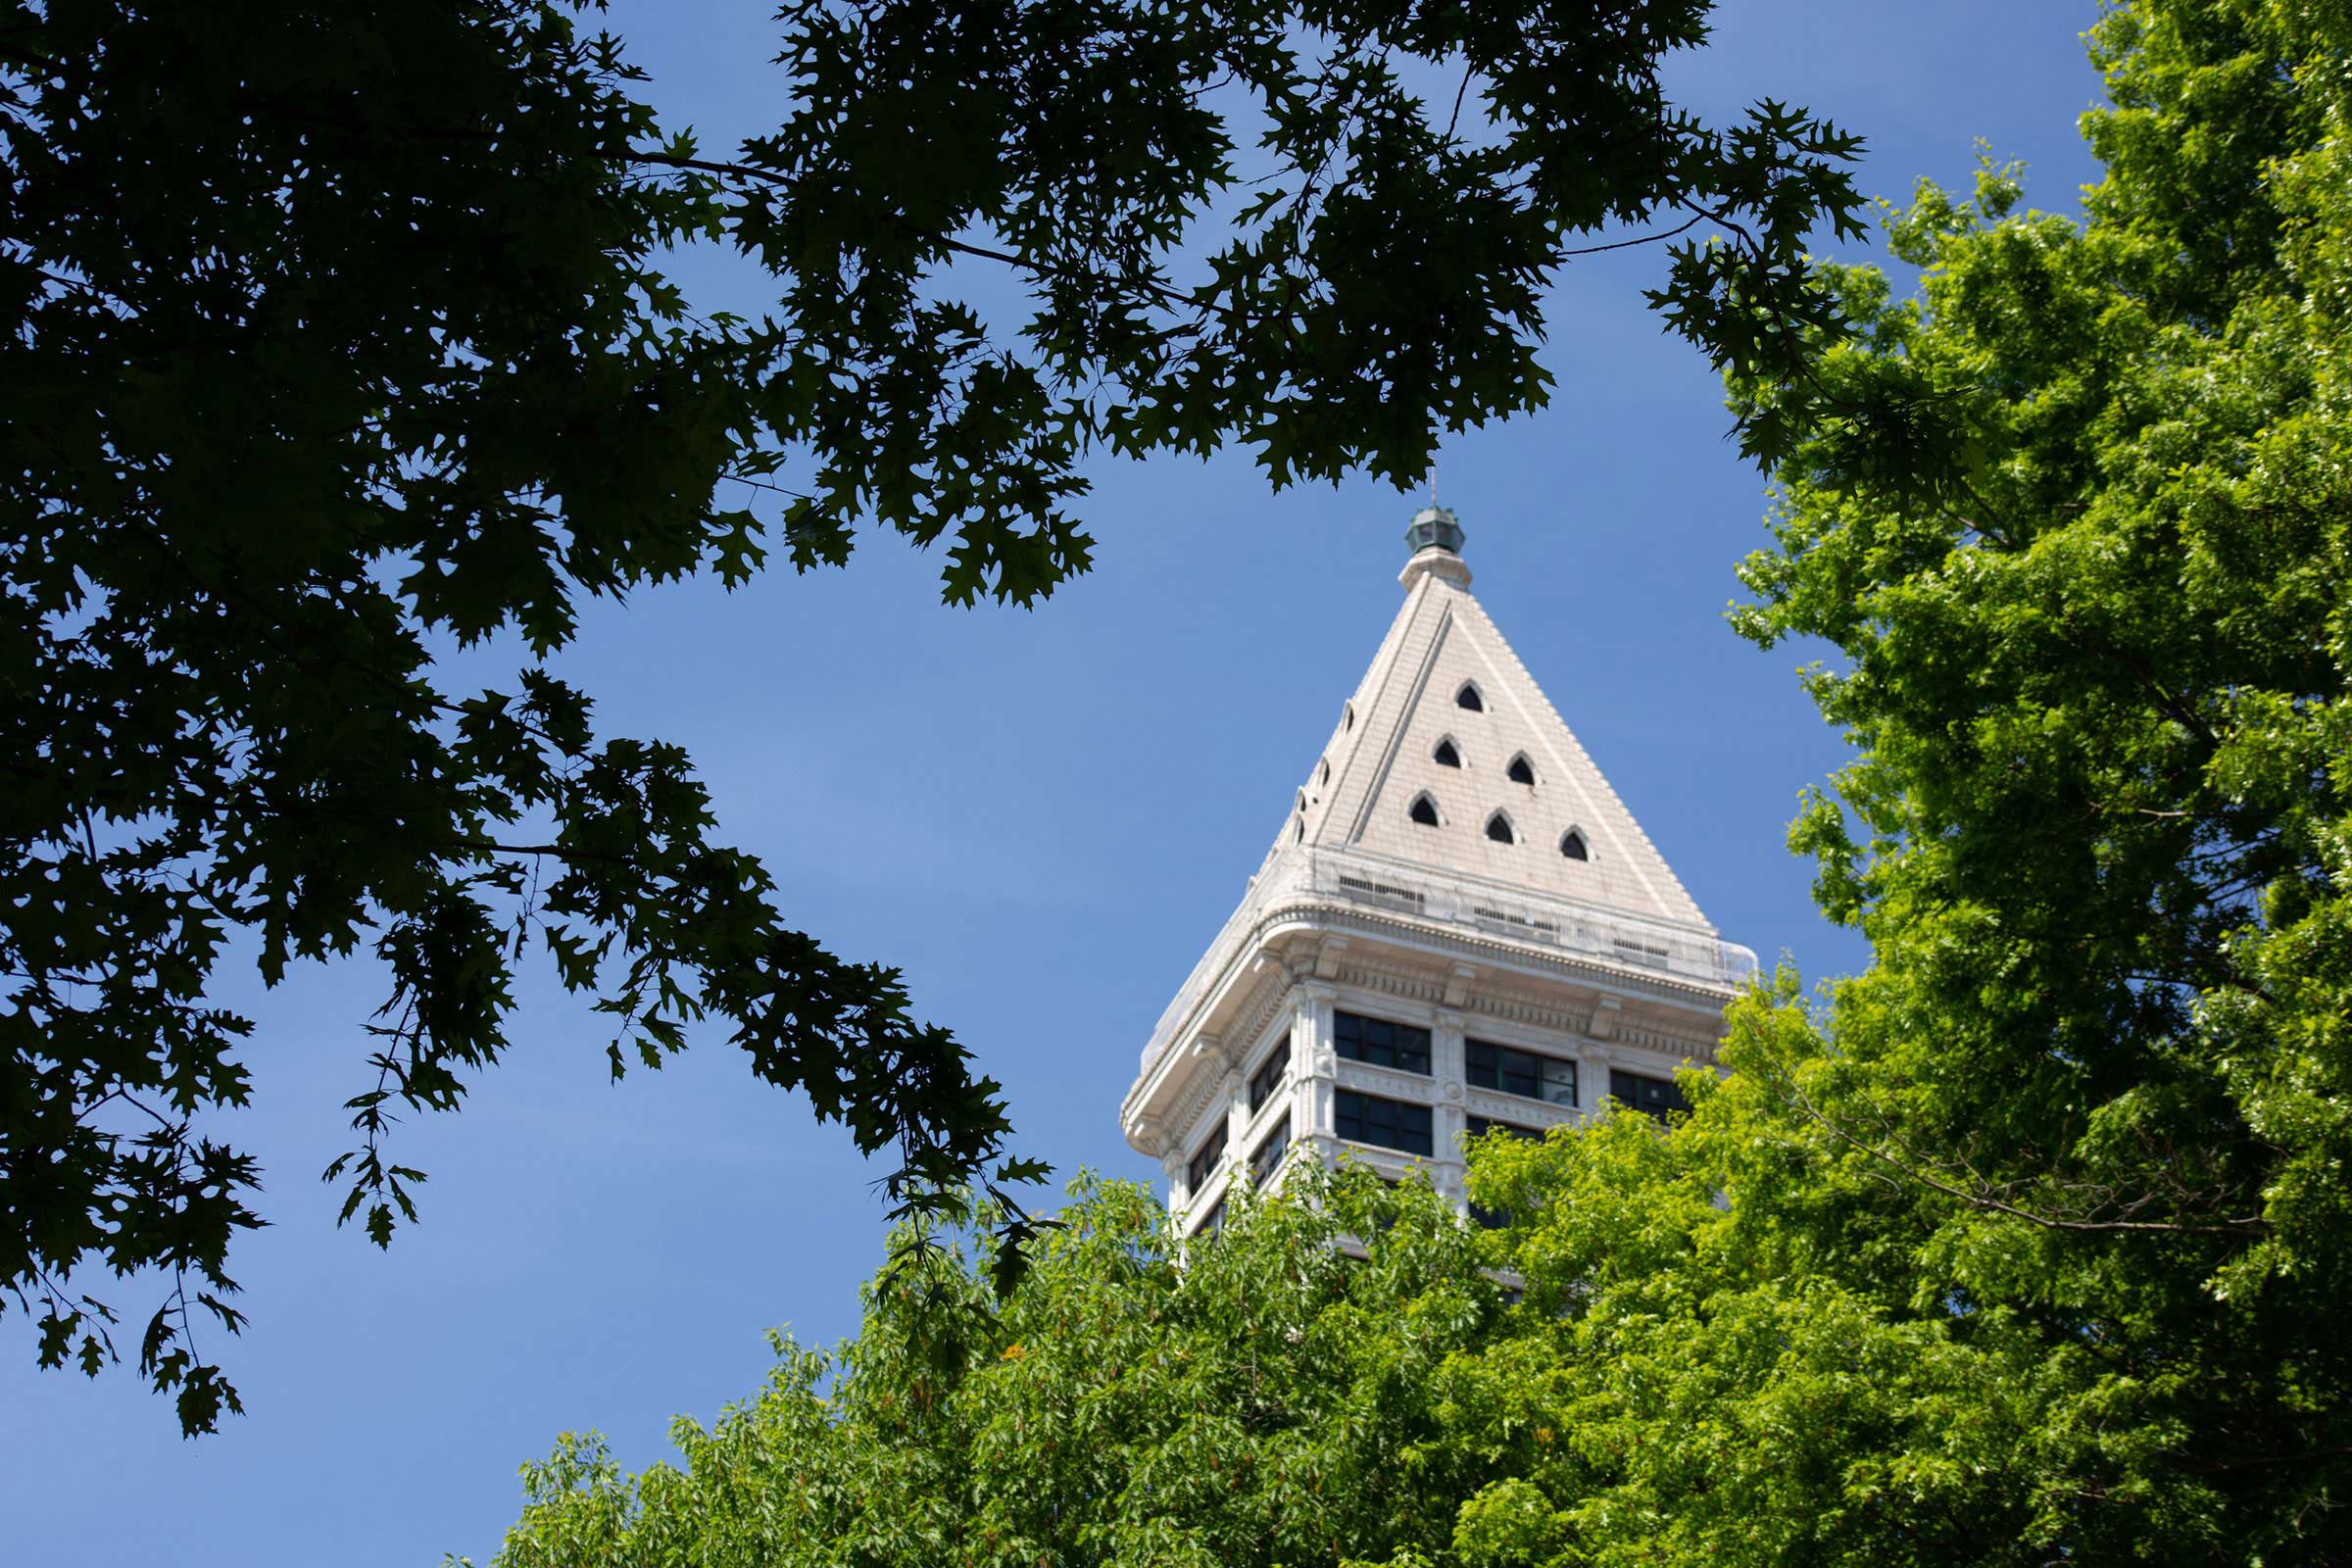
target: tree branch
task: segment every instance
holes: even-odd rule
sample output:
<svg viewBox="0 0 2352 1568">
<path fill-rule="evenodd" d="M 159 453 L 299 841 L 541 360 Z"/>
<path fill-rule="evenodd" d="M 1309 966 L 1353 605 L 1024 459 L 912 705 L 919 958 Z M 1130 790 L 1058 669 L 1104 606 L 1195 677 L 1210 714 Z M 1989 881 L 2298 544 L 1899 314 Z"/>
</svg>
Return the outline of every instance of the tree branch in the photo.
<svg viewBox="0 0 2352 1568">
<path fill-rule="evenodd" d="M 1063 276 L 1116 284 L 1178 306 L 1195 307 L 1199 302 L 1183 291 L 1149 281 L 1091 270 L 1057 267 L 1030 257 L 980 246 L 939 234 L 928 237 L 946 250 L 1013 267 L 1043 276 Z M 631 162 L 757 181 L 771 186 L 787 187 L 792 183 L 787 176 L 758 166 L 685 157 L 631 148 L 623 156 Z"/>
<path fill-rule="evenodd" d="M 2218 1225 L 2199 1225 L 2163 1221 L 2066 1219 L 2034 1212 L 1981 1191 L 1973 1193 L 1943 1181 L 1852 1135 L 1822 1112 L 1796 1084 L 1793 1074 L 1784 1071 L 1781 1077 L 1788 1093 L 1808 1118 L 1845 1144 L 1911 1180 L 1978 1209 L 2001 1213 L 2049 1230 L 2076 1234 L 2141 1233 L 2218 1236 L 2238 1239 L 2268 1233 L 2268 1223 L 2259 1217 L 2228 1220 Z"/>
</svg>

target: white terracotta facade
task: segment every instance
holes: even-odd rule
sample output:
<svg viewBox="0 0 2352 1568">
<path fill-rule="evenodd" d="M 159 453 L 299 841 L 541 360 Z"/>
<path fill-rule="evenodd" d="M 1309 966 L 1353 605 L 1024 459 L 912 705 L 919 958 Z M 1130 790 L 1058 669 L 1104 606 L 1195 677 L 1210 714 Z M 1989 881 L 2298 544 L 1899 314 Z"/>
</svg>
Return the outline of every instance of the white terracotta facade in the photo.
<svg viewBox="0 0 2352 1568">
<path fill-rule="evenodd" d="M 1442 1193 L 1462 1200 L 1461 1137 L 1471 1117 L 1536 1130 L 1588 1114 L 1610 1093 L 1612 1072 L 1664 1081 L 1684 1062 L 1712 1064 L 1726 1003 L 1756 966 L 1750 951 L 1722 941 L 1472 596 L 1461 558 L 1442 545 L 1418 550 L 1400 575 L 1407 597 L 1241 904 L 1157 1022 L 1121 1113 L 1127 1141 L 1160 1162 L 1185 1230 L 1212 1223 L 1222 1194 L 1288 1118 L 1289 1145 L 1333 1161 L 1344 1149 L 1390 1177 L 1424 1167 Z M 1473 1084 L 1466 1060 L 1470 1041 L 1576 1065 L 1575 1105 Z M 1405 1071 L 1339 1054 L 1340 1013 L 1429 1031 L 1430 1072 Z M 1425 1156 L 1341 1136 L 1343 1097 L 1413 1125 L 1427 1113 L 1430 1152 Z M 1287 1039 L 1289 1067 L 1253 1111 L 1249 1081 Z M 1195 1188 L 1186 1170 L 1223 1123 L 1224 1151 Z M 1424 797 L 1437 824 L 1413 819 Z M 1499 812 L 1509 841 L 1488 831 Z M 1438 760 L 1443 741 L 1460 765 Z"/>
</svg>

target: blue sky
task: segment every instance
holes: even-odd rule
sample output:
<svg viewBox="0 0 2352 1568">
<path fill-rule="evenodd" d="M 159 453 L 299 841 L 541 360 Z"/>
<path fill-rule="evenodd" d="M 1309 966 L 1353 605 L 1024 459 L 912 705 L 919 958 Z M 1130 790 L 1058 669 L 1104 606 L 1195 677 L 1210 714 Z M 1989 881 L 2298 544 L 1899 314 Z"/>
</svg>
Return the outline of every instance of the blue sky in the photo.
<svg viewBox="0 0 2352 1568">
<path fill-rule="evenodd" d="M 733 596 L 697 582 L 591 614 L 562 668 L 599 694 L 604 730 L 687 743 L 712 788 L 727 831 L 775 868 L 788 913 L 845 956 L 903 965 L 921 1013 L 952 1026 L 1006 1087 L 1024 1148 L 1062 1168 L 1155 1176 L 1118 1138 L 1115 1112 L 1152 1021 L 1241 893 L 1397 604 L 1402 530 L 1415 502 L 1368 481 L 1274 495 L 1242 458 L 1097 467 L 1098 567 L 1037 611 L 942 609 L 933 559 L 870 536 L 846 571 L 770 575 Z M 233 1257 L 252 1329 L 221 1348 L 251 1413 L 194 1444 L 127 1372 L 95 1383 L 34 1371 L 24 1319 L 0 1319 L 0 1507 L 11 1560 L 47 1563 L 434 1564 L 446 1550 L 487 1559 L 520 1502 L 515 1469 L 565 1431 L 601 1429 L 632 1469 L 663 1456 L 673 1415 L 710 1419 L 763 1377 L 769 1325 L 823 1343 L 848 1333 L 882 1242 L 871 1169 L 793 1098 L 759 1086 L 721 1042 L 612 1088 L 593 1021 L 543 984 L 528 991 L 514 1052 L 463 1113 L 404 1127 L 400 1156 L 430 1171 L 422 1220 L 383 1255 L 333 1223 L 334 1196 L 315 1175 L 341 1148 L 378 977 L 355 965 L 301 971 L 271 995 L 237 976 L 222 996 L 258 1016 L 256 1103 L 226 1128 L 265 1160 L 267 1229 Z M 1724 935 L 1823 977 L 1861 964 L 1860 945 L 1819 921 L 1783 835 L 1799 790 L 1838 765 L 1841 749 L 1796 689 L 1800 649 L 1758 654 L 1723 625 L 1735 563 L 1761 540 L 1762 482 L 1738 460 L 1706 367 L 1640 304 L 1662 263 L 1641 250 L 1578 264 L 1551 301 L 1549 412 L 1447 443 L 1439 476 L 1490 612 Z M 1675 63 L 1677 95 L 1717 122 L 1763 94 L 1811 106 L 1870 137 L 1864 188 L 1900 199 L 1920 174 L 1964 182 L 1978 137 L 2029 164 L 2033 204 L 2070 212 L 2093 171 L 2073 127 L 2098 90 L 2078 39 L 2095 10 L 2072 0 L 1726 0 L 1711 48 Z M 612 10 L 668 119 L 704 125 L 714 148 L 776 119 L 766 4 L 634 0 Z"/>
</svg>

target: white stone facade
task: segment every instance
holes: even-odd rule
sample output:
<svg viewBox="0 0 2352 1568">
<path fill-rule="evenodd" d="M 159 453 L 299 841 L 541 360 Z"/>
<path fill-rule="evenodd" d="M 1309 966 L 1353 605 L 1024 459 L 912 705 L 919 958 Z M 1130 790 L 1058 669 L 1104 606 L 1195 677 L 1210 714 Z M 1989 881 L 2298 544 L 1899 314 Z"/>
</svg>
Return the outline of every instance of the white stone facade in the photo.
<svg viewBox="0 0 2352 1568">
<path fill-rule="evenodd" d="M 1406 599 L 1243 901 L 1157 1023 L 1121 1112 L 1128 1142 L 1161 1163 L 1186 1231 L 1212 1224 L 1222 1194 L 1287 1121 L 1289 1142 L 1333 1161 L 1344 1149 L 1390 1177 L 1425 1167 L 1441 1192 L 1462 1199 L 1461 1137 L 1471 1117 L 1537 1130 L 1590 1113 L 1610 1093 L 1612 1072 L 1664 1081 L 1684 1062 L 1712 1063 L 1726 1003 L 1756 966 L 1748 950 L 1723 943 L 1469 592 L 1470 572 L 1449 549 L 1423 548 L 1403 570 Z M 1576 1065 L 1574 1106 L 1473 1083 L 1467 1060 L 1470 1042 Z M 1429 1072 L 1409 1071 L 1341 1055 L 1341 1013 L 1429 1032 Z M 1402 1124 L 1380 1137 L 1412 1144 L 1427 1116 L 1427 1155 L 1343 1136 L 1344 1111 Z M 1289 1067 L 1252 1110 L 1250 1079 L 1288 1041 Z M 1187 1169 L 1223 1125 L 1224 1151 L 1191 1182 Z M 1421 797 L 1435 806 L 1435 826 L 1413 819 Z M 1510 838 L 1489 836 L 1498 812 Z M 1509 777 L 1518 759 L 1533 783 Z M 1458 766 L 1438 760 L 1445 741 Z"/>
</svg>

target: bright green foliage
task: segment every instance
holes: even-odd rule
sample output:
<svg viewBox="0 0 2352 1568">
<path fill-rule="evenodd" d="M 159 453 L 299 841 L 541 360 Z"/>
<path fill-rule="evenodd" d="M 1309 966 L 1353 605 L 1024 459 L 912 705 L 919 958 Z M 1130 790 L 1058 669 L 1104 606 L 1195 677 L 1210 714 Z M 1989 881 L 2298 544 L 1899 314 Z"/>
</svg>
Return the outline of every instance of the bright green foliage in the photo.
<svg viewBox="0 0 2352 1568">
<path fill-rule="evenodd" d="M 1830 307 L 1806 279 L 1805 234 L 1853 222 L 1852 138 L 1775 103 L 1717 132 L 1666 101 L 1658 63 L 1700 39 L 1708 0 L 1343 7 L 1271 1 L 785 4 L 776 129 L 721 163 L 654 122 L 620 48 L 557 0 L 220 0 L 205 5 L 0 0 L 0 1293 L 37 1322 L 40 1360 L 96 1370 L 116 1354 L 95 1273 L 168 1275 L 137 1359 L 196 1432 L 236 1396 L 193 1347 L 192 1317 L 238 1328 L 226 1259 L 258 1181 L 253 1159 L 208 1135 L 208 1115 L 248 1100 L 247 1020 L 213 1004 L 217 965 L 251 953 L 271 984 L 296 960 L 371 955 L 391 983 L 352 1098 L 357 1147 L 328 1170 L 372 1240 L 386 1244 L 423 1178 L 382 1146 L 395 1113 L 451 1109 L 505 1049 L 514 968 L 533 948 L 605 1016 L 614 1075 L 716 1030 L 871 1151 L 896 1150 L 903 1212 L 972 1180 L 1005 1182 L 1004 1107 L 947 1032 L 913 1019 L 895 971 L 840 961 L 781 916 L 768 871 L 716 837 L 706 794 L 677 747 L 595 733 L 590 697 L 550 672 L 586 597 L 614 597 L 703 571 L 740 583 L 778 539 L 796 566 L 842 561 L 861 524 L 944 543 L 946 596 L 1034 601 L 1088 562 L 1076 466 L 1091 453 L 1253 447 L 1276 482 L 1365 468 L 1399 481 L 1421 472 L 1438 432 L 1541 405 L 1542 289 L 1583 236 L 1628 222 L 1682 241 L 1655 303 L 1722 367 L 1787 375 Z M 776 308 L 757 320 L 701 313 L 653 265 L 668 245 L 730 245 L 767 272 Z M 498 637 L 531 662 L 499 691 L 451 690 L 432 654 Z M 993 320 L 961 302 L 962 265 L 1008 274 L 1025 302 Z"/>
<path fill-rule="evenodd" d="M 927 1292 L 868 1292 L 864 1332 L 831 1357 L 779 1341 L 779 1363 L 764 1392 L 707 1429 L 682 1419 L 673 1431 L 684 1464 L 623 1478 L 596 1438 L 572 1439 L 524 1473 L 531 1502 L 497 1559 L 508 1568 L 573 1568 L 678 1561 L 713 1568 L 841 1564 L 941 1568 L 1114 1562 L 1207 1568 L 1316 1562 L 1413 1565 L 1449 1540 L 1458 1506 L 1490 1478 L 1490 1456 L 1446 1439 L 1447 1360 L 1485 1341 L 1506 1315 L 1502 1292 L 1478 1270 L 1480 1241 L 1422 1184 L 1391 1191 L 1360 1170 L 1335 1179 L 1302 1171 L 1292 1200 L 1235 1202 L 1223 1232 L 1178 1250 L 1157 1201 L 1130 1184 L 1083 1182 L 1035 1264 L 992 1319 L 984 1271 L 936 1255 Z M 1335 1246 L 1348 1231 L 1374 1238 L 1361 1261 Z"/>
<path fill-rule="evenodd" d="M 1473 1187 L 1526 1221 L 1512 1241 L 1534 1293 L 1564 1315 L 1547 1418 L 1574 1437 L 1511 1515 L 1577 1563 L 2323 1563 L 2352 1561 L 2352 1351 L 2340 1324 L 2352 1288 L 2352 10 L 2292 0 L 2148 0 L 2108 15 L 2092 37 L 2115 104 L 2085 122 L 2107 171 L 2082 224 L 2021 210 L 2014 172 L 1988 168 L 1971 199 L 1927 189 L 1890 222 L 1896 254 L 1925 270 L 1919 299 L 1898 303 L 1874 271 L 1833 273 L 1860 335 L 1825 358 L 1781 482 L 1776 547 L 1747 563 L 1749 635 L 1825 637 L 1842 657 L 1811 684 L 1860 755 L 1793 833 L 1819 858 L 1822 905 L 1871 937 L 1874 965 L 1810 1009 L 1790 977 L 1736 1009 L 1725 1084 L 1692 1076 L 1690 1125 L 1662 1141 L 1616 1122 L 1586 1138 L 1494 1151 Z"/>
</svg>

